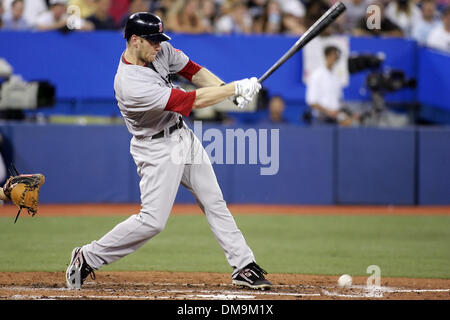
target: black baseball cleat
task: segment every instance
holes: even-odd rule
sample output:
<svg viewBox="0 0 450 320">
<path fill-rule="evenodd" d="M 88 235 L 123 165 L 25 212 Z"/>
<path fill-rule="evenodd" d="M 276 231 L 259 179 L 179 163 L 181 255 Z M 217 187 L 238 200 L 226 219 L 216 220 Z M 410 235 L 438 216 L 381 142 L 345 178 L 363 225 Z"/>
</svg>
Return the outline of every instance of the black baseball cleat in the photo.
<svg viewBox="0 0 450 320">
<path fill-rule="evenodd" d="M 267 280 L 263 275 L 268 273 L 254 262 L 252 262 L 242 269 L 234 276 L 233 275 L 232 284 L 241 286 L 245 286 L 249 287 L 253 289 L 267 290 L 271 288 L 272 284 L 271 282 Z"/>
<path fill-rule="evenodd" d="M 66 270 L 66 284 L 69 289 L 80 289 L 84 282 L 86 278 L 90 275 L 93 280 L 95 280 L 95 276 L 94 269 L 87 264 L 85 260 L 80 247 L 77 247 L 72 251 L 71 260 L 67 269 Z"/>
</svg>

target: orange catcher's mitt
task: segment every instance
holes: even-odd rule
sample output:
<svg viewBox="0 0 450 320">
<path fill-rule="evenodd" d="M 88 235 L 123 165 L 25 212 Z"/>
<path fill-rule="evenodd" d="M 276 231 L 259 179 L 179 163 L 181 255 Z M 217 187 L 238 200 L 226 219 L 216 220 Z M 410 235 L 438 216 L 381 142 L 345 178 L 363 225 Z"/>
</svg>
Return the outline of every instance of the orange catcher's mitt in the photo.
<svg viewBox="0 0 450 320">
<path fill-rule="evenodd" d="M 37 213 L 39 200 L 39 192 L 41 187 L 45 181 L 44 175 L 40 174 L 22 174 L 15 176 L 11 176 L 6 182 L 3 188 L 3 191 L 6 197 L 16 205 L 19 209 L 15 221 L 16 222 L 22 208 L 26 208 L 29 214 L 33 216 Z"/>
</svg>

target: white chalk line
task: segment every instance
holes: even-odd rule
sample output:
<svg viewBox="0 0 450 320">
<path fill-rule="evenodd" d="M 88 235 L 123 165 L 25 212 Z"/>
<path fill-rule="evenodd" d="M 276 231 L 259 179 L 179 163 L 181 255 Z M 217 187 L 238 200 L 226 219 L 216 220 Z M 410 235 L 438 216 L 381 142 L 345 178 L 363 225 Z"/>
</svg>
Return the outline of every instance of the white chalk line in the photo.
<svg viewBox="0 0 450 320">
<path fill-rule="evenodd" d="M 312 296 L 321 296 L 321 293 L 300 293 L 257 291 L 246 291 L 238 290 L 240 291 L 226 290 L 215 290 L 173 289 L 168 290 L 166 289 L 154 289 L 144 290 L 138 289 L 133 291 L 141 292 L 145 291 L 147 293 L 152 294 L 163 293 L 180 294 L 191 297 L 200 297 L 198 298 L 206 297 L 220 299 L 253 299 L 260 295 L 275 296 L 293 296 L 297 297 Z M 20 286 L 16 286 L 14 287 L 10 287 L 0 288 L 0 290 L 29 291 L 41 291 L 43 290 L 52 292 L 56 291 L 59 292 L 63 291 L 72 292 L 77 292 L 67 288 L 46 288 L 42 287 L 36 288 L 32 288 Z M 159 296 L 132 296 L 113 295 L 109 296 L 93 296 L 91 297 L 104 298 L 122 298 L 124 299 L 138 297 L 145 299 L 146 298 L 162 298 Z M 69 297 L 75 298 L 78 297 L 83 297 L 90 298 L 91 296 L 84 294 L 76 295 L 65 296 L 61 295 L 56 297 L 64 298 Z M 112 289 L 102 289 L 102 291 L 115 291 Z M 89 288 L 84 289 L 89 291 Z M 50 297 L 46 295 L 41 296 Z"/>
<path fill-rule="evenodd" d="M 450 292 L 450 289 L 404 289 L 392 287 L 384 287 L 380 286 L 368 287 L 364 285 L 353 285 L 347 288 L 352 289 L 359 289 L 372 291 L 375 290 L 379 290 L 384 292 L 395 293 L 402 293 L 425 292 Z M 163 283 L 155 282 L 150 284 L 148 283 L 138 283 L 132 284 L 138 286 L 147 286 L 151 285 L 160 286 L 172 286 L 195 287 L 208 287 L 212 285 L 208 284 L 191 284 L 169 283 Z M 272 285 L 273 289 L 281 288 L 302 289 L 315 289 L 320 288 L 335 289 L 340 287 L 334 286 L 323 286 L 301 285 Z M 223 287 L 236 287 L 232 284 L 219 284 L 216 286 Z M 111 283 L 102 283 L 102 285 L 117 285 L 117 283 Z M 134 291 L 138 291 L 141 289 L 137 289 Z"/>
<path fill-rule="evenodd" d="M 163 286 L 167 287 L 171 286 L 186 287 L 191 287 L 195 288 L 204 287 L 209 287 L 214 286 L 228 288 L 234 288 L 237 286 L 233 284 L 214 284 L 214 285 L 202 283 L 198 284 L 178 283 L 168 283 L 154 282 L 149 283 L 133 283 L 132 285 L 137 287 L 141 286 L 145 287 L 152 286 Z M 281 289 L 285 288 L 296 289 L 316 289 L 318 286 L 304 285 L 272 285 L 272 288 L 275 289 L 279 288 Z M 102 282 L 102 286 L 114 286 L 119 284 L 112 282 Z M 138 288 L 134 291 L 139 290 Z M 90 283 L 93 284 L 93 282 Z"/>
<path fill-rule="evenodd" d="M 80 296 L 66 295 L 51 296 L 43 295 L 20 295 L 15 295 L 10 298 L 16 300 L 27 300 L 31 299 L 36 300 L 53 300 L 81 298 L 86 299 L 111 299 L 115 300 L 119 299 L 126 300 L 124 299 L 141 300 L 184 300 L 188 298 L 194 299 L 225 300 L 248 300 L 255 299 L 255 296 L 241 295 L 187 295 L 178 297 L 170 296 L 129 296 L 131 295 L 124 296 L 102 295 L 78 295 Z"/>
<path fill-rule="evenodd" d="M 406 289 L 391 287 L 375 286 L 369 287 L 361 285 L 353 285 L 348 288 L 353 289 L 358 289 L 372 291 L 378 291 L 392 293 L 413 293 L 432 292 L 450 292 L 450 289 Z"/>
<path fill-rule="evenodd" d="M 341 297 L 348 298 L 383 298 L 383 294 L 382 293 L 374 292 L 365 293 L 357 294 L 344 294 L 336 292 L 330 292 L 324 289 L 322 289 L 322 293 L 327 296 Z"/>
<path fill-rule="evenodd" d="M 376 286 L 370 287 L 359 285 L 354 285 L 347 288 L 350 289 L 358 289 L 362 291 L 361 293 L 357 294 L 346 294 L 335 292 L 331 292 L 325 289 L 322 289 L 322 293 L 328 296 L 332 296 L 350 298 L 382 298 L 384 297 L 383 293 L 415 293 L 436 292 L 434 293 L 443 292 L 450 292 L 450 289 L 404 289 L 388 287 Z"/>
<path fill-rule="evenodd" d="M 383 293 L 399 293 L 450 292 L 450 289 L 408 289 L 388 287 L 370 287 L 354 285 L 347 289 L 360 289 L 362 293 L 353 293 L 349 294 L 330 291 L 326 289 L 335 289 L 335 286 L 323 287 L 319 287 L 309 286 L 312 288 L 320 289 L 321 293 L 296 293 L 286 292 L 227 290 L 206 290 L 184 289 L 133 289 L 133 291 L 140 292 L 145 292 L 151 295 L 90 295 L 86 294 L 70 295 L 56 295 L 52 296 L 46 295 L 28 295 L 24 294 L 12 296 L 12 299 L 74 299 L 78 298 L 89 299 L 142 299 L 146 300 L 151 299 L 187 299 L 191 298 L 198 299 L 212 299 L 225 300 L 248 299 L 254 299 L 258 296 L 282 296 L 305 297 L 317 297 L 321 295 L 348 298 L 383 298 Z M 44 290 L 52 292 L 74 292 L 74 290 L 66 288 L 26 287 L 22 286 L 16 286 L 12 287 L 0 287 L 0 290 L 13 291 L 39 291 Z M 116 291 L 113 289 L 98 289 L 103 291 L 110 292 Z M 162 293 L 165 294 L 175 294 L 175 296 L 157 295 Z M 92 289 L 87 287 L 85 292 Z M 193 287 L 204 287 L 202 285 Z"/>
</svg>

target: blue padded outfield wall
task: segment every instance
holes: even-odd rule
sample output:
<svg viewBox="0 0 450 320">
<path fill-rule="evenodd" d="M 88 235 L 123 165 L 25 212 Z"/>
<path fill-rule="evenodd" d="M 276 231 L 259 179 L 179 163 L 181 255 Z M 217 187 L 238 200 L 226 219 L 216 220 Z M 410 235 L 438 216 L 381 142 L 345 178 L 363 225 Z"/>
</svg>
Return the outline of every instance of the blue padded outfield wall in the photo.
<svg viewBox="0 0 450 320">
<path fill-rule="evenodd" d="M 354 130 L 341 128 L 337 133 L 337 187 L 336 185 L 338 203 L 359 204 L 385 204 L 392 203 L 408 205 L 415 203 L 415 153 L 416 149 L 415 136 L 415 130 L 411 129 L 402 130 L 367 128 Z"/>
<path fill-rule="evenodd" d="M 214 167 L 226 201 L 230 203 L 303 204 L 344 204 L 437 205 L 450 204 L 450 128 L 387 129 L 319 127 L 309 128 L 287 125 L 279 128 L 279 167 L 277 175 L 261 175 L 261 168 L 269 167 L 259 159 L 255 164 L 249 164 L 249 147 L 247 142 L 245 164 L 237 164 L 236 158 L 231 164 L 215 164 Z M 7 161 L 13 160 L 21 172 L 42 172 L 48 177 L 41 193 L 42 203 L 104 203 L 139 202 L 139 180 L 134 163 L 129 153 L 129 134 L 124 125 L 98 126 L 56 125 L 44 125 L 9 123 L 0 125 L 0 132 L 7 142 L 11 154 L 7 155 Z M 194 197 L 181 186 L 176 203 L 194 203 Z M 220 125 L 212 127 L 203 124 L 203 133 L 209 128 L 214 128 L 226 136 L 226 131 L 238 128 Z M 266 126 L 253 129 L 274 129 Z M 204 135 L 205 148 L 209 143 Z M 243 131 L 251 128 L 242 126 Z"/>
<path fill-rule="evenodd" d="M 418 203 L 423 205 L 440 204 L 444 205 L 450 203 L 450 128 L 445 129 L 439 128 L 422 128 L 419 130 L 418 145 L 419 150 L 418 157 Z"/>
</svg>

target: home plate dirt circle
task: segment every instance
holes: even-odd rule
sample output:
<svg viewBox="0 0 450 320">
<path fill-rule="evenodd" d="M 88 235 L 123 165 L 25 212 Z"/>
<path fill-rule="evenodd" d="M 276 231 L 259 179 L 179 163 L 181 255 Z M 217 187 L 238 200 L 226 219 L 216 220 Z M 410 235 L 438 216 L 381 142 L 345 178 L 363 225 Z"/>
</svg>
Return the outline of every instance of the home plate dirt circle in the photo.
<svg viewBox="0 0 450 320">
<path fill-rule="evenodd" d="M 95 299 L 108 300 L 223 300 L 256 300 L 341 299 L 417 299 L 421 300 L 428 299 L 450 300 L 450 279 L 421 279 L 399 278 L 382 278 L 380 287 L 366 287 L 366 277 L 353 277 L 353 285 L 348 288 L 340 288 L 337 284 L 338 276 L 326 276 L 287 274 L 271 274 L 267 277 L 275 284 L 271 290 L 261 291 L 252 290 L 231 285 L 230 274 L 216 273 L 149 272 L 111 272 L 103 271 L 98 273 L 95 281 L 88 278 L 82 290 L 70 290 L 65 287 L 64 272 L 0 272 L 0 299 L 14 300 L 71 299 L 91 300 Z"/>
</svg>

